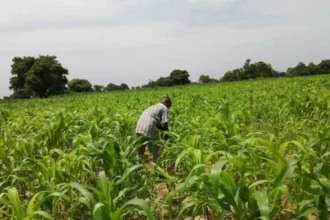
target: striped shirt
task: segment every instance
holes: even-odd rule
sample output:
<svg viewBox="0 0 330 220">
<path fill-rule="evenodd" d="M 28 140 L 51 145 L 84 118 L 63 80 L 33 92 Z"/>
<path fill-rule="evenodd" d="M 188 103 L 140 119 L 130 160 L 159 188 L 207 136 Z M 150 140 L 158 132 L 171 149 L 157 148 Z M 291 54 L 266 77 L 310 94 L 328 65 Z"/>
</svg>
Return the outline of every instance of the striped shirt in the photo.
<svg viewBox="0 0 330 220">
<path fill-rule="evenodd" d="M 168 121 L 168 109 L 164 104 L 160 103 L 157 104 L 152 106 L 145 110 L 140 117 L 140 118 L 137 123 L 136 130 L 136 134 L 139 134 L 152 139 L 157 140 L 158 138 L 158 126 L 159 128 L 162 123 L 167 123 Z"/>
</svg>

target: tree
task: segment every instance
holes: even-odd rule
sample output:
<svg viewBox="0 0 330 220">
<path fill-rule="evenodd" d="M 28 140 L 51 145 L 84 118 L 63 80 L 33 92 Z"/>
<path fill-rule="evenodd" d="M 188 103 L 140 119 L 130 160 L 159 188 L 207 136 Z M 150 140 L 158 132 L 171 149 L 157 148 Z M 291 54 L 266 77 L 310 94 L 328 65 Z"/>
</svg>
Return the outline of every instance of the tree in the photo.
<svg viewBox="0 0 330 220">
<path fill-rule="evenodd" d="M 311 75 L 315 75 L 319 73 L 319 69 L 317 65 L 316 65 L 312 62 L 310 62 L 308 66 L 308 67 L 310 74 Z"/>
<path fill-rule="evenodd" d="M 255 79 L 257 76 L 256 68 L 255 64 L 251 64 L 251 59 L 247 59 L 241 70 L 239 74 L 239 77 L 238 78 L 242 80 L 247 79 Z"/>
<path fill-rule="evenodd" d="M 107 91 L 116 91 L 125 90 L 129 90 L 129 89 L 128 85 L 123 83 L 120 85 L 119 86 L 115 84 L 111 83 L 109 83 L 105 88 L 104 90 Z"/>
<path fill-rule="evenodd" d="M 31 98 L 31 94 L 23 90 L 19 90 L 17 91 L 13 91 L 15 92 L 8 97 L 10 99 L 27 99 Z"/>
<path fill-rule="evenodd" d="M 148 84 L 140 86 L 143 88 L 152 88 L 156 87 L 156 82 L 151 80 L 149 80 Z"/>
<path fill-rule="evenodd" d="M 68 75 L 68 70 L 62 67 L 62 66 L 57 60 L 56 56 L 39 56 L 38 58 L 28 57 L 22 57 L 24 58 L 17 57 L 13 58 L 12 68 L 11 72 L 13 76 L 10 80 L 10 89 L 14 90 L 14 92 L 24 92 L 25 94 L 34 95 L 44 98 L 50 95 L 59 94 L 64 92 L 67 81 L 66 75 Z"/>
<path fill-rule="evenodd" d="M 263 62 L 260 61 L 260 62 L 255 63 L 255 68 L 256 74 L 254 74 L 258 77 L 263 77 L 265 78 L 272 77 L 276 76 L 276 71 L 272 68 L 271 64 L 267 64 Z"/>
<path fill-rule="evenodd" d="M 318 68 L 319 72 L 318 74 L 330 74 L 330 61 L 329 59 L 327 60 L 322 60 L 320 64 L 318 64 Z"/>
<path fill-rule="evenodd" d="M 173 81 L 168 77 L 161 77 L 154 83 L 158 86 L 163 87 L 169 87 L 173 85 Z"/>
<path fill-rule="evenodd" d="M 303 76 L 310 75 L 310 71 L 308 67 L 302 62 L 298 62 L 300 63 L 295 67 L 292 70 L 292 76 Z"/>
<path fill-rule="evenodd" d="M 210 77 L 207 75 L 200 75 L 198 82 L 201 83 L 209 83 L 210 81 Z"/>
<path fill-rule="evenodd" d="M 123 83 L 119 86 L 119 90 L 129 90 L 129 86 L 127 84 Z"/>
<path fill-rule="evenodd" d="M 221 79 L 220 81 L 236 81 L 250 79 L 254 79 L 258 77 L 265 77 L 263 78 L 273 77 L 284 76 L 285 74 L 279 72 L 274 70 L 271 65 L 261 61 L 252 64 L 250 59 L 247 59 L 242 68 L 236 69 L 231 71 L 227 71 Z"/>
<path fill-rule="evenodd" d="M 166 77 L 160 77 L 157 81 L 149 80 L 149 83 L 145 85 L 142 85 L 142 88 L 147 88 L 164 87 L 168 87 L 172 86 L 189 84 L 191 83 L 189 79 L 189 75 L 188 71 L 184 70 L 175 70 L 171 72 L 170 76 Z"/>
<path fill-rule="evenodd" d="M 217 80 L 212 78 L 209 77 L 211 76 L 205 75 L 200 75 L 198 82 L 201 83 L 205 84 L 208 83 L 212 83 L 217 82 Z"/>
<path fill-rule="evenodd" d="M 105 87 L 106 92 L 107 91 L 114 91 L 118 90 L 118 86 L 114 84 L 110 83 Z"/>
<path fill-rule="evenodd" d="M 237 72 L 240 70 L 235 70 L 233 71 L 227 71 L 224 75 L 220 80 L 221 81 L 235 81 L 237 80 L 236 76 L 235 71 Z"/>
<path fill-rule="evenodd" d="M 285 77 L 288 75 L 286 74 L 288 73 L 284 72 L 275 71 L 275 76 L 278 77 Z"/>
<path fill-rule="evenodd" d="M 291 77 L 295 76 L 293 75 L 294 73 L 294 69 L 290 67 L 287 69 L 286 75 Z"/>
<path fill-rule="evenodd" d="M 75 78 L 68 82 L 68 87 L 70 91 L 75 92 L 79 92 L 77 93 L 84 92 L 88 92 L 92 91 L 92 87 L 91 83 L 87 80 L 85 79 L 81 79 Z"/>
<path fill-rule="evenodd" d="M 102 92 L 104 90 L 104 86 L 100 85 L 94 85 L 93 87 L 95 92 Z"/>
<path fill-rule="evenodd" d="M 11 74 L 13 75 L 10 79 L 10 85 L 9 89 L 14 90 L 14 93 L 18 94 L 18 93 L 26 95 L 31 95 L 28 93 L 32 93 L 29 91 L 27 91 L 26 84 L 26 75 L 31 68 L 35 64 L 36 60 L 34 57 L 22 57 L 24 58 L 19 57 L 15 57 L 12 59 L 13 63 L 11 66 Z"/>
<path fill-rule="evenodd" d="M 172 82 L 172 85 L 182 85 L 189 84 L 190 82 L 189 78 L 190 76 L 188 72 L 189 71 L 183 70 L 176 70 L 172 71 L 169 77 L 169 78 Z"/>
</svg>

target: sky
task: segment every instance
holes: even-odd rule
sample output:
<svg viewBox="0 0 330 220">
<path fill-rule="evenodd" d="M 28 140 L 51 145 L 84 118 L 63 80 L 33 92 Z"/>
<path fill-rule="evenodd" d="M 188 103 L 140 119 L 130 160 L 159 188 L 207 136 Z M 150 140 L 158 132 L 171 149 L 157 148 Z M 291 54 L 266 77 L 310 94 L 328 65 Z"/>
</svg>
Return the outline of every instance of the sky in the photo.
<svg viewBox="0 0 330 220">
<path fill-rule="evenodd" d="M 69 79 L 76 78 L 88 79 L 92 84 L 125 83 L 131 86 L 146 84 L 150 80 L 155 80 L 162 76 L 168 76 L 173 69 L 184 69 L 189 71 L 191 80 L 196 82 L 202 73 L 218 79 L 227 71 L 241 67 L 246 59 L 271 63 L 276 70 L 283 71 L 301 61 L 306 63 L 313 62 L 318 63 L 324 59 L 330 59 L 330 0 L 163 0 L 0 0 L 0 97 L 13 93 L 8 89 L 12 61 L 13 57 L 48 55 L 56 55 L 60 63 L 69 70 Z"/>
</svg>

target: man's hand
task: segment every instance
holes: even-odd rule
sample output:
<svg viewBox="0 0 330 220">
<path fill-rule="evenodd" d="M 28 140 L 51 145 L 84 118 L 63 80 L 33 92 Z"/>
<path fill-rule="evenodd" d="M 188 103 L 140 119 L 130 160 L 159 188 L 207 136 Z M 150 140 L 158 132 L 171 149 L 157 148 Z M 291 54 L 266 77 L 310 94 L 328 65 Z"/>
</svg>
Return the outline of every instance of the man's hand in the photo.
<svg viewBox="0 0 330 220">
<path fill-rule="evenodd" d="M 160 129 L 163 131 L 168 131 L 168 123 L 167 122 L 165 123 L 161 123 L 161 125 Z"/>
</svg>

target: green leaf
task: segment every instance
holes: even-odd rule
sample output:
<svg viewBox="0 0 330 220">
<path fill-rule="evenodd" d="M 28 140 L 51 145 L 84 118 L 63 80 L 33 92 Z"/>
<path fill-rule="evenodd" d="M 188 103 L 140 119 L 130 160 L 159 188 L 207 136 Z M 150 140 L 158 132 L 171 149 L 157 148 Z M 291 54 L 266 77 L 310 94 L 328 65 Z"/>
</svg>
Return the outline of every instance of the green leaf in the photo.
<svg viewBox="0 0 330 220">
<path fill-rule="evenodd" d="M 152 212 L 150 208 L 145 201 L 144 201 L 140 199 L 132 199 L 125 203 L 113 213 L 112 218 L 114 220 L 120 220 L 122 216 L 123 211 L 127 209 L 132 209 L 136 210 L 136 206 L 139 210 L 143 211 L 143 214 L 148 218 L 146 219 L 153 220 L 154 218 Z"/>
<path fill-rule="evenodd" d="M 240 187 L 239 191 L 239 195 L 240 199 L 244 202 L 248 202 L 249 201 L 250 193 L 249 188 L 245 186 L 241 187 Z"/>
<path fill-rule="evenodd" d="M 268 196 L 266 190 L 261 190 L 263 191 L 259 191 L 255 192 L 255 197 L 262 217 L 265 219 L 269 219 L 271 210 L 270 209 L 269 205 Z"/>
<path fill-rule="evenodd" d="M 127 169 L 126 170 L 125 172 L 119 180 L 115 182 L 117 183 L 114 183 L 117 185 L 122 184 L 125 180 L 126 182 L 126 180 L 130 174 L 134 172 L 138 169 L 144 166 L 140 164 L 136 164 L 138 165 L 135 165 Z"/>
<path fill-rule="evenodd" d="M 12 208 L 14 213 L 14 217 L 15 215 L 17 219 L 24 219 L 26 217 L 26 213 L 24 207 L 21 206 L 20 200 L 18 192 L 16 188 L 10 188 L 6 194 L 9 200 L 9 204 Z"/>
<path fill-rule="evenodd" d="M 286 178 L 293 176 L 295 168 L 296 168 L 297 162 L 298 161 L 293 160 L 291 161 L 286 163 L 285 165 L 278 176 L 275 179 L 273 183 L 273 187 L 276 188 L 280 186 Z"/>
<path fill-rule="evenodd" d="M 99 202 L 100 203 L 97 203 L 94 207 L 92 212 L 93 214 L 93 216 L 97 216 L 97 212 L 101 210 L 98 209 L 102 209 L 100 208 L 104 207 L 104 204 Z"/>
<path fill-rule="evenodd" d="M 187 210 L 189 208 L 193 206 L 197 203 L 197 201 L 193 201 L 191 202 L 183 203 L 181 206 L 178 216 L 179 218 L 183 213 L 183 212 Z"/>
<path fill-rule="evenodd" d="M 219 180 L 220 176 L 219 175 L 223 168 L 223 167 L 228 161 L 227 159 L 221 158 L 213 165 L 211 169 L 211 173 L 210 178 L 214 194 L 216 197 L 219 195 Z"/>
<path fill-rule="evenodd" d="M 39 195 L 41 193 L 36 193 L 31 199 L 28 204 L 27 211 L 26 211 L 28 215 L 32 214 L 34 210 L 34 203 L 36 199 Z"/>
<path fill-rule="evenodd" d="M 244 177 L 245 171 L 245 163 L 243 162 L 238 158 L 233 158 L 228 161 L 233 164 L 234 164 L 236 168 L 237 168 L 240 173 L 242 178 Z"/>
<path fill-rule="evenodd" d="M 194 149 L 192 147 L 191 149 L 187 149 L 181 152 L 177 157 L 175 163 L 175 171 L 177 171 L 177 168 L 183 157 L 187 154 L 192 150 Z"/>
<path fill-rule="evenodd" d="M 71 184 L 70 182 L 70 185 L 82 193 L 82 194 L 86 200 L 86 203 L 85 203 L 90 210 L 94 210 L 93 209 L 96 203 L 96 201 L 92 193 L 87 190 L 80 184 L 76 182 L 72 182 Z"/>
<path fill-rule="evenodd" d="M 324 163 L 318 163 L 316 167 L 317 167 L 317 171 L 329 179 L 330 179 L 330 167 Z"/>
<path fill-rule="evenodd" d="M 34 217 L 35 216 L 38 215 L 43 217 L 49 220 L 53 220 L 53 217 L 48 213 L 44 211 L 42 211 L 38 210 L 40 211 L 35 211 L 32 213 Z"/>
<path fill-rule="evenodd" d="M 299 210 L 298 208 L 298 212 L 294 215 L 291 217 L 294 219 L 305 218 L 311 214 L 313 213 L 317 213 L 318 211 L 314 206 L 314 201 L 312 200 L 304 200 L 298 204 Z"/>
<path fill-rule="evenodd" d="M 268 180 L 260 180 L 255 182 L 254 182 L 249 185 L 248 188 L 252 188 L 258 185 L 265 184 L 266 183 L 270 183 L 270 181 Z"/>
</svg>

